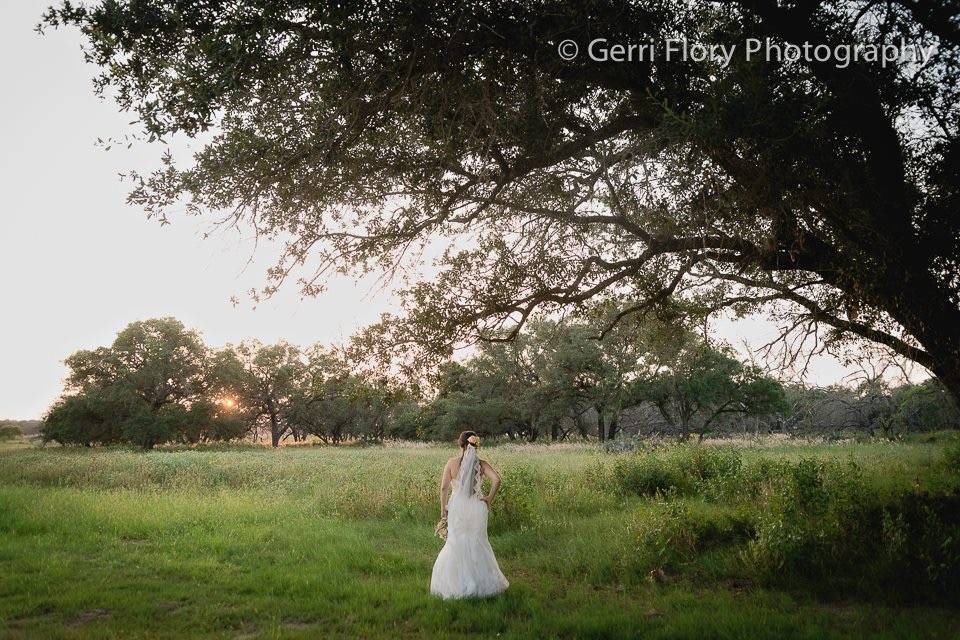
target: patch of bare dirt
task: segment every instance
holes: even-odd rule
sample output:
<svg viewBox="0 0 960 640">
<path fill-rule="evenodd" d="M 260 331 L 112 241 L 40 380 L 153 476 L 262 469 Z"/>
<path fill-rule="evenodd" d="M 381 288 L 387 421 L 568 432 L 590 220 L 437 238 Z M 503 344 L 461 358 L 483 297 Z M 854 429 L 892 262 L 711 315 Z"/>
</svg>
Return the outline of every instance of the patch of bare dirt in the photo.
<svg viewBox="0 0 960 640">
<path fill-rule="evenodd" d="M 111 612 L 106 609 L 98 609 L 84 610 L 68 623 L 68 625 L 73 627 L 85 625 L 96 620 L 105 619 L 111 617 Z"/>
</svg>

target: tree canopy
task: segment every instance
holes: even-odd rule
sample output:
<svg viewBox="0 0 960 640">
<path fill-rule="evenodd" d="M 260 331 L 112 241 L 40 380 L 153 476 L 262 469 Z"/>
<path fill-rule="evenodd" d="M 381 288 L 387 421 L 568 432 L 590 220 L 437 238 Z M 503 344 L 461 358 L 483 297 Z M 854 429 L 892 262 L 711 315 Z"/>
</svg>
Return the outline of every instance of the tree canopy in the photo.
<svg viewBox="0 0 960 640">
<path fill-rule="evenodd" d="M 229 346 L 215 353 L 212 357 L 213 380 L 221 393 L 235 403 L 237 410 L 246 414 L 250 421 L 256 424 L 263 419 L 270 434 L 272 446 L 277 447 L 282 439 L 292 428 L 287 419 L 292 399 L 305 378 L 307 366 L 299 348 L 284 342 L 266 346 L 258 341 L 248 341 L 235 346 Z"/>
<path fill-rule="evenodd" d="M 150 140 L 211 131 L 200 151 L 184 164 L 167 157 L 159 171 L 136 177 L 130 200 L 160 219 L 183 203 L 191 213 L 230 212 L 228 219 L 286 241 L 287 252 L 270 274 L 266 294 L 299 269 L 303 291 L 316 294 L 330 272 L 418 270 L 424 248 L 444 247 L 436 276 L 409 284 L 404 321 L 390 325 L 398 342 L 413 341 L 440 352 L 459 341 L 516 330 L 535 313 L 578 312 L 604 298 L 630 302 L 629 312 L 645 313 L 673 296 L 701 314 L 766 309 L 782 321 L 785 347 L 819 348 L 854 338 L 880 343 L 932 370 L 953 394 L 960 397 L 960 170 L 957 5 L 951 0 L 718 1 L 656 0 L 413 2 L 350 3 L 292 0 L 186 3 L 173 0 L 67 2 L 46 12 L 44 26 L 76 25 L 85 33 L 87 58 L 103 70 L 96 87 L 135 114 Z M 668 38 L 683 36 L 694 44 L 739 46 L 730 62 L 655 59 L 623 63 L 560 59 L 556 43 L 571 38 L 584 50 L 593 38 L 663 47 Z M 822 62 L 743 56 L 747 37 L 793 45 L 868 46 L 897 43 L 935 48 L 929 60 Z"/>
<path fill-rule="evenodd" d="M 745 365 L 734 357 L 728 349 L 717 348 L 698 340 L 686 338 L 675 349 L 664 371 L 653 377 L 639 381 L 635 388 L 634 400 L 651 402 L 657 408 L 667 423 L 678 428 L 681 438 L 687 439 L 693 431 L 697 432 L 701 440 L 717 421 L 730 416 L 741 418 L 781 413 L 785 409 L 786 400 L 782 385 L 766 376 L 755 366 Z"/>
<path fill-rule="evenodd" d="M 285 342 L 265 344 L 252 340 L 211 350 L 198 334 L 172 318 L 137 321 L 122 330 L 111 345 L 77 352 L 66 359 L 69 370 L 65 391 L 39 426 L 43 440 L 82 445 L 129 443 L 148 449 L 160 444 L 194 444 L 248 438 L 259 442 L 263 433 L 274 448 L 288 439 L 338 444 L 346 441 L 377 442 L 387 439 L 450 440 L 467 427 L 487 436 L 529 440 L 610 439 L 656 433 L 667 436 L 771 430 L 835 435 L 867 431 L 891 438 L 907 432 L 956 427 L 960 412 L 937 380 L 894 388 L 873 371 L 857 387 L 811 388 L 784 385 L 737 357 L 736 353 L 675 322 L 656 322 L 634 315 L 614 327 L 603 341 L 594 339 L 595 331 L 609 321 L 602 315 L 587 321 L 531 321 L 514 341 L 486 341 L 470 358 L 443 363 L 426 386 L 400 375 L 388 375 L 357 359 L 355 345 L 299 347 Z M 30 423 L 11 423 L 10 435 L 19 433 L 17 426 L 31 427 Z"/>
<path fill-rule="evenodd" d="M 228 439 L 240 436 L 246 431 L 246 426 L 238 423 L 209 397 L 210 383 L 207 349 L 197 332 L 190 330 L 173 317 L 134 322 L 121 331 L 110 346 L 76 352 L 64 361 L 70 371 L 66 383 L 66 393 L 51 409 L 45 419 L 42 434 L 44 439 L 74 444 L 107 444 L 126 441 L 148 448 L 170 441 L 193 442 L 211 439 Z"/>
</svg>

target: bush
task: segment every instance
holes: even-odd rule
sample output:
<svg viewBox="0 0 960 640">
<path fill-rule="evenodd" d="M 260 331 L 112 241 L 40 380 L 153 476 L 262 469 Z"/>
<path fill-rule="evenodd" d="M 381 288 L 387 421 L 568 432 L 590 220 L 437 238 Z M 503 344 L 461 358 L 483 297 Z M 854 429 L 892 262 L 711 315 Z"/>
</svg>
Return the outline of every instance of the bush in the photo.
<svg viewBox="0 0 960 640">
<path fill-rule="evenodd" d="M 684 482 L 677 468 L 666 460 L 655 454 L 649 453 L 639 453 L 626 458 L 618 460 L 614 468 L 614 477 L 618 487 L 623 493 L 644 496 L 652 496 L 677 493 Z"/>
<path fill-rule="evenodd" d="M 748 514 L 742 511 L 727 511 L 704 509 L 694 511 L 685 503 L 678 501 L 657 501 L 654 509 L 643 513 L 635 522 L 632 528 L 633 538 L 637 545 L 633 564 L 635 570 L 644 573 L 652 569 L 675 569 L 683 563 L 690 562 L 704 552 L 717 547 L 747 540 L 754 534 L 753 525 Z"/>
<path fill-rule="evenodd" d="M 933 597 L 957 593 L 960 588 L 960 496 L 933 496 L 923 493 L 911 493 L 903 496 L 895 502 L 883 508 L 880 520 L 880 541 L 878 574 L 883 582 L 896 581 L 903 594 L 918 597 Z"/>
<path fill-rule="evenodd" d="M 740 451 L 732 447 L 705 447 L 697 446 L 691 450 L 690 454 L 682 459 L 684 475 L 691 478 L 697 493 L 714 497 L 725 494 L 730 495 L 739 484 L 740 476 L 743 465 Z"/>
<path fill-rule="evenodd" d="M 716 447 L 696 445 L 682 445 L 670 447 L 663 447 L 653 451 L 639 452 L 619 460 L 614 467 L 614 476 L 616 484 L 623 493 L 643 496 L 674 495 L 697 493 L 709 497 L 716 497 L 727 492 L 733 493 L 739 482 L 743 464 L 740 452 L 732 447 Z"/>
<path fill-rule="evenodd" d="M 823 578 L 842 567 L 859 561 L 865 548 L 860 539 L 866 524 L 865 488 L 860 470 L 856 465 L 829 464 L 813 459 L 802 459 L 798 463 L 786 466 L 783 474 L 772 476 L 759 506 L 756 536 L 747 548 L 746 557 L 755 569 L 766 578 L 790 576 L 812 578 Z"/>
<path fill-rule="evenodd" d="M 10 424 L 0 424 L 0 441 L 7 441 L 20 439 L 23 434 L 18 426 Z"/>
<path fill-rule="evenodd" d="M 892 600 L 916 601 L 949 597 L 960 589 L 960 496 L 934 496 L 914 491 L 888 500 L 868 491 L 859 468 L 851 463 L 847 465 L 804 459 L 771 476 L 761 492 L 756 511 L 756 534 L 741 555 L 760 582 L 778 585 L 802 586 L 821 592 L 870 594 Z"/>
<path fill-rule="evenodd" d="M 500 471 L 502 478 L 502 485 L 497 496 L 497 507 L 492 512 L 490 527 L 492 534 L 513 530 L 523 530 L 536 525 L 537 521 L 537 486 L 532 472 L 525 466 L 511 466 Z"/>
<path fill-rule="evenodd" d="M 960 475 L 960 442 L 956 442 L 946 448 L 944 452 L 944 465 L 946 466 L 948 473 L 951 473 L 955 475 Z"/>
<path fill-rule="evenodd" d="M 930 379 L 918 385 L 906 385 L 895 390 L 890 397 L 894 408 L 890 421 L 890 428 L 897 433 L 957 428 L 960 424 L 960 413 L 949 393 L 936 379 Z"/>
<path fill-rule="evenodd" d="M 637 555 L 638 569 L 644 571 L 654 568 L 663 568 L 672 567 L 694 556 L 698 550 L 697 521 L 691 515 L 687 506 L 680 502 L 665 502 L 661 508 L 645 514 L 635 525 L 633 533 L 638 546 Z"/>
<path fill-rule="evenodd" d="M 755 501 L 760 499 L 764 493 L 768 491 L 770 486 L 789 473 L 790 464 L 784 461 L 766 458 L 743 465 L 736 475 L 727 478 L 722 482 L 715 483 L 714 487 L 718 494 L 729 499 L 741 501 Z"/>
</svg>

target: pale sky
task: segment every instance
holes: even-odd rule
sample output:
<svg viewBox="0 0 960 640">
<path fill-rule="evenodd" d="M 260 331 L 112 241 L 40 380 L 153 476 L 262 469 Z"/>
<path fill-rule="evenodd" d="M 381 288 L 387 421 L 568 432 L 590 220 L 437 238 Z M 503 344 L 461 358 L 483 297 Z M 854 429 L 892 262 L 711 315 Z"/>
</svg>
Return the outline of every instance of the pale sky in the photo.
<svg viewBox="0 0 960 640">
<path fill-rule="evenodd" d="M 33 29 L 49 0 L 3 0 L 0 10 L 0 67 L 3 91 L 0 112 L 0 279 L 3 304 L 0 313 L 0 419 L 38 419 L 60 392 L 65 370 L 62 360 L 75 350 L 109 344 L 119 330 L 133 320 L 172 315 L 201 332 L 211 347 L 252 337 L 271 342 L 282 338 L 297 344 L 340 341 L 390 308 L 389 296 L 348 280 L 335 280 L 327 293 L 317 299 L 301 299 L 294 285 L 254 309 L 244 292 L 266 283 L 264 274 L 276 248 L 260 246 L 251 265 L 252 243 L 235 232 L 224 232 L 205 240 L 201 236 L 209 224 L 200 219 L 179 217 L 163 228 L 124 202 L 128 188 L 117 175 L 133 168 L 145 170 L 155 167 L 163 148 L 141 145 L 129 150 L 120 145 L 107 152 L 96 145 L 97 139 L 132 133 L 130 114 L 120 114 L 113 103 L 95 97 L 90 83 L 96 69 L 83 63 L 79 34 L 74 28 L 37 35 Z M 731 342 L 763 342 L 775 329 L 759 319 L 720 323 L 720 334 Z M 825 384 L 840 380 L 846 372 L 835 360 L 817 359 L 809 380 Z M 229 300 L 234 294 L 242 301 L 236 308 Z"/>
</svg>

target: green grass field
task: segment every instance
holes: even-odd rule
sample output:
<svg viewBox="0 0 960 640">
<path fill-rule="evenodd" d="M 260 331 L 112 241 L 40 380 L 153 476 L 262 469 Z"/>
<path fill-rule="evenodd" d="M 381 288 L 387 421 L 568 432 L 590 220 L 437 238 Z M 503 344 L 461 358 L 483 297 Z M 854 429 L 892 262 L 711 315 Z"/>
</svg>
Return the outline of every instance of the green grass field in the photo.
<svg viewBox="0 0 960 640">
<path fill-rule="evenodd" d="M 26 444 L 0 445 L 0 638 L 398 638 L 488 637 L 513 638 L 955 638 L 960 636 L 953 511 L 957 503 L 956 435 L 942 434 L 924 441 L 833 445 L 782 443 L 668 447 L 637 454 L 608 454 L 590 446 L 496 446 L 482 452 L 505 479 L 490 519 L 491 542 L 512 587 L 487 601 L 444 602 L 428 596 L 429 573 L 442 541 L 434 537 L 439 469 L 453 447 L 292 447 L 274 451 L 249 446 L 144 452 L 122 449 L 39 448 Z"/>
</svg>

